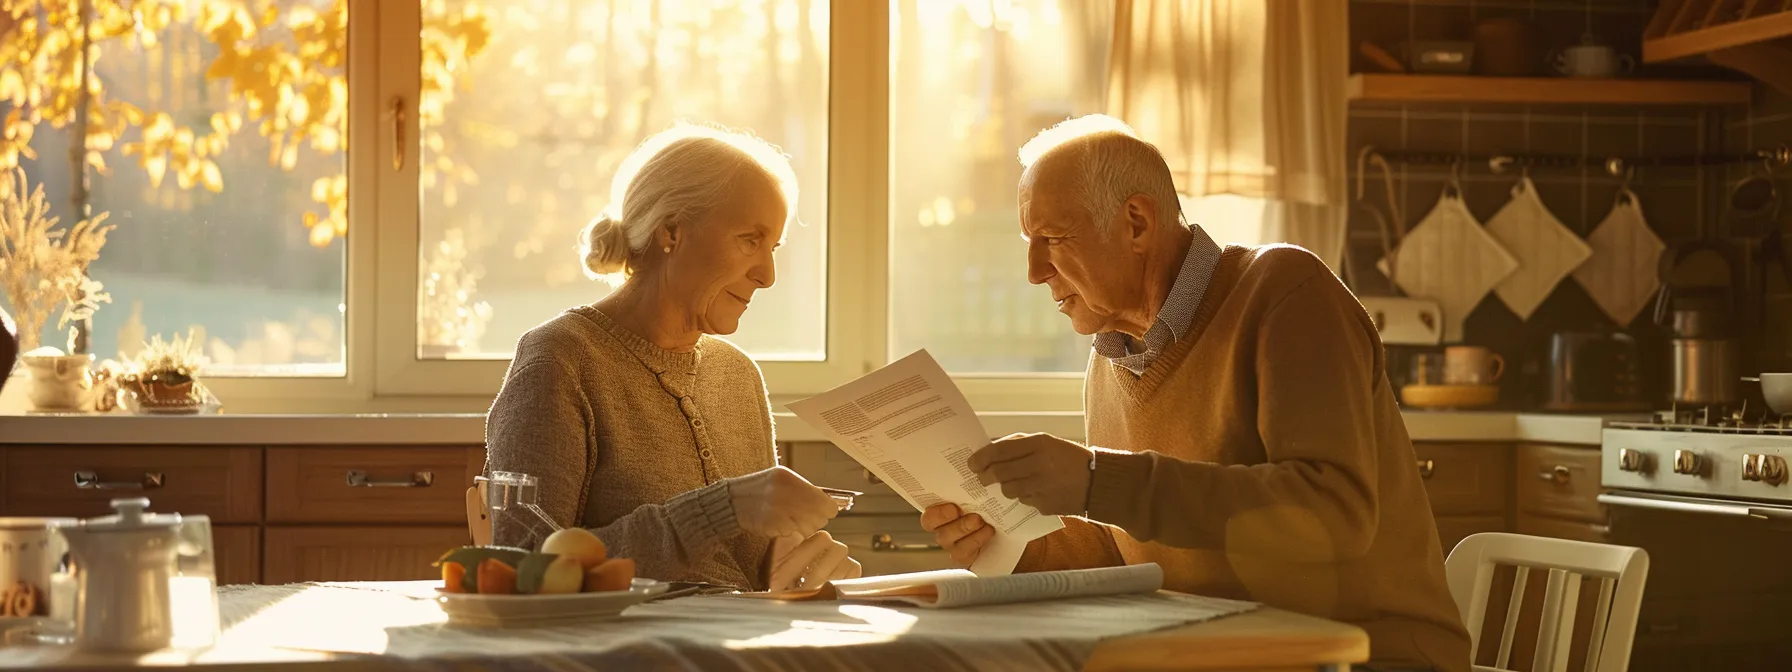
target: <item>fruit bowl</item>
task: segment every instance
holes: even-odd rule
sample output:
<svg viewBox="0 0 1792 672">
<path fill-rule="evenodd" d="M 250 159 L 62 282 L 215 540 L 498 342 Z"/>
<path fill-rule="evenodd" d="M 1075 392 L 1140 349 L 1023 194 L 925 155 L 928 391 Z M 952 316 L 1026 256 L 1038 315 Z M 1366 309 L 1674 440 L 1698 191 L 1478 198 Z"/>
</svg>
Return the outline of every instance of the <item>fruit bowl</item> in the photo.
<svg viewBox="0 0 1792 672">
<path fill-rule="evenodd" d="M 667 592 L 669 585 L 649 578 L 634 578 L 629 589 L 618 591 L 588 592 L 560 594 L 526 594 L 494 595 L 471 593 L 454 593 L 438 588 L 437 600 L 452 625 L 487 628 L 543 627 L 618 617 L 625 609 Z"/>
</svg>

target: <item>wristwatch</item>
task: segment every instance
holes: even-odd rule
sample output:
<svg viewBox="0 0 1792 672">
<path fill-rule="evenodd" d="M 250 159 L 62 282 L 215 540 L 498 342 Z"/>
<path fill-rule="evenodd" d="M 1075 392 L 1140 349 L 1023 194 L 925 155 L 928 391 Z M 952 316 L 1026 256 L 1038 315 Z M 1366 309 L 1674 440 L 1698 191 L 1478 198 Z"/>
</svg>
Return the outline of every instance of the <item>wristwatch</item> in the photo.
<svg viewBox="0 0 1792 672">
<path fill-rule="evenodd" d="M 1085 491 L 1085 506 L 1082 517 L 1089 518 L 1089 499 L 1091 498 L 1093 487 L 1093 475 L 1096 469 L 1098 453 L 1092 453 L 1088 465 L 1089 470 L 1091 475 L 1089 488 Z"/>
</svg>

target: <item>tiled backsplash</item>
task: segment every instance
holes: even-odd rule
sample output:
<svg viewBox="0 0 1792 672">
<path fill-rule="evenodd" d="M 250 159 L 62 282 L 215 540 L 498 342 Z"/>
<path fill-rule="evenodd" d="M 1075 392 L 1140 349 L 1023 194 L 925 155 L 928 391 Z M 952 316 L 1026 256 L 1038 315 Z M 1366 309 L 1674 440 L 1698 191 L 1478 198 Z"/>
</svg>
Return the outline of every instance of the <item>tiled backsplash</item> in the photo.
<svg viewBox="0 0 1792 672">
<path fill-rule="evenodd" d="M 1752 259 L 1747 259 L 1740 265 L 1758 286 L 1764 270 L 1765 290 L 1757 294 L 1751 311 L 1763 311 L 1762 319 L 1752 323 L 1761 326 L 1752 330 L 1745 351 L 1754 355 L 1753 368 L 1745 362 L 1745 370 L 1792 371 L 1792 289 L 1779 265 L 1763 269 Z M 1776 149 L 1792 145 L 1792 95 L 1764 86 L 1757 86 L 1757 102 L 1749 110 L 1730 113 L 1723 122 L 1723 142 L 1727 151 L 1738 152 Z M 1792 202 L 1792 170 L 1782 167 L 1772 173 L 1782 200 L 1779 217 L 1781 227 L 1792 241 Z M 1761 166 L 1736 166 L 1726 172 L 1723 194 L 1750 171 L 1762 171 Z"/>
<path fill-rule="evenodd" d="M 1386 151 L 1429 152 L 1478 156 L 1527 153 L 1579 156 L 1586 167 L 1531 169 L 1529 173 L 1544 203 L 1568 228 L 1585 237 L 1607 215 L 1623 182 L 1599 168 L 1606 157 L 1684 156 L 1739 151 L 1731 137 L 1751 127 L 1760 142 L 1778 143 L 1792 136 L 1792 116 L 1757 110 L 1754 124 L 1728 123 L 1736 113 L 1708 107 L 1535 106 L 1435 104 L 1414 105 L 1356 104 L 1349 114 L 1348 141 L 1355 188 L 1355 156 L 1367 144 Z M 1352 46 L 1368 40 L 1390 49 L 1405 39 L 1466 39 L 1476 20 L 1499 17 L 1523 17 L 1544 28 L 1555 47 L 1575 44 L 1582 32 L 1593 32 L 1622 52 L 1639 54 L 1641 33 L 1655 7 L 1646 0 L 1352 0 Z M 1528 320 L 1521 319 L 1491 292 L 1466 319 L 1463 341 L 1496 349 L 1508 360 L 1511 372 L 1503 382 L 1502 406 L 1536 408 L 1545 400 L 1550 335 L 1567 329 L 1614 326 L 1571 276 L 1565 279 Z M 1721 167 L 1638 168 L 1631 182 L 1650 225 L 1668 246 L 1714 234 L 1730 168 Z M 1359 206 L 1351 212 L 1347 276 L 1361 295 L 1390 294 L 1387 279 L 1373 266 L 1385 253 L 1376 220 Z M 1435 203 L 1453 174 L 1449 165 L 1395 163 L 1393 169 L 1406 227 L 1417 224 Z M 1464 197 L 1469 209 L 1484 222 L 1508 201 L 1519 171 L 1496 174 L 1482 163 L 1460 166 Z M 1646 394 L 1652 399 L 1666 400 L 1669 350 L 1664 331 L 1653 326 L 1651 311 L 1646 310 L 1625 328 L 1640 341 Z M 1651 76 L 1737 76 L 1718 69 L 1675 65 L 1673 69 L 1647 68 Z M 1792 289 L 1773 299 L 1781 306 L 1780 343 L 1792 332 Z M 1379 171 L 1370 169 L 1365 201 L 1385 210 Z M 1375 70 L 1360 61 L 1354 71 Z"/>
</svg>

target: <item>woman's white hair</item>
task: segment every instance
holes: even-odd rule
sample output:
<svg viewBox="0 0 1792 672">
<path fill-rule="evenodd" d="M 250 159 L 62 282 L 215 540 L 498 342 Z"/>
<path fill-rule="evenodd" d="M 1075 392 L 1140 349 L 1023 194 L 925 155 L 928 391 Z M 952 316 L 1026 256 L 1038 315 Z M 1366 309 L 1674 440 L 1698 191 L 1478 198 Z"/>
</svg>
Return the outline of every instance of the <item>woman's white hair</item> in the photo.
<svg viewBox="0 0 1792 672">
<path fill-rule="evenodd" d="M 1077 198 L 1093 219 L 1098 232 L 1108 233 L 1124 202 L 1136 194 L 1146 194 L 1156 202 L 1160 222 L 1181 222 L 1181 209 L 1174 182 L 1161 152 L 1153 145 L 1141 139 L 1133 128 L 1120 119 L 1102 114 L 1091 114 L 1066 120 L 1042 131 L 1020 148 L 1018 157 L 1024 171 L 1021 184 L 1028 185 L 1034 179 L 1033 166 L 1049 155 L 1069 152 L 1076 168 Z"/>
<path fill-rule="evenodd" d="M 790 221 L 795 221 L 798 193 L 796 177 L 787 156 L 779 148 L 748 133 L 714 125 L 681 122 L 646 139 L 622 161 L 612 180 L 610 204 L 580 232 L 580 252 L 588 276 L 618 286 L 634 273 L 657 232 L 670 223 L 696 222 L 710 213 L 743 176 L 758 171 L 772 180 L 781 191 Z"/>
</svg>

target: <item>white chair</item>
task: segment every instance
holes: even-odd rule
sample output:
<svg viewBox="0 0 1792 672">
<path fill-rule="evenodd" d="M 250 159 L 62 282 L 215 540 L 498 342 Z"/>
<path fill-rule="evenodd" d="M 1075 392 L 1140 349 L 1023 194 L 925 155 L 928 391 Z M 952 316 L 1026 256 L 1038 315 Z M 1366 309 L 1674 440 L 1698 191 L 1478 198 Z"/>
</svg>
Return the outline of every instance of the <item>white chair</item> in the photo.
<svg viewBox="0 0 1792 672">
<path fill-rule="evenodd" d="M 1592 630 L 1587 648 L 1585 672 L 1625 672 L 1628 667 L 1648 566 L 1648 553 L 1639 548 L 1503 533 L 1478 533 L 1465 538 L 1452 551 L 1446 561 L 1447 583 L 1471 638 L 1471 660 L 1476 660 L 1491 587 L 1497 565 L 1514 565 L 1516 572 L 1495 667 L 1474 666 L 1477 671 L 1503 670 L 1508 665 L 1527 582 L 1533 569 L 1545 571 L 1547 578 L 1532 672 L 1566 672 L 1583 577 L 1599 582 L 1598 598 L 1593 608 Z"/>
</svg>

